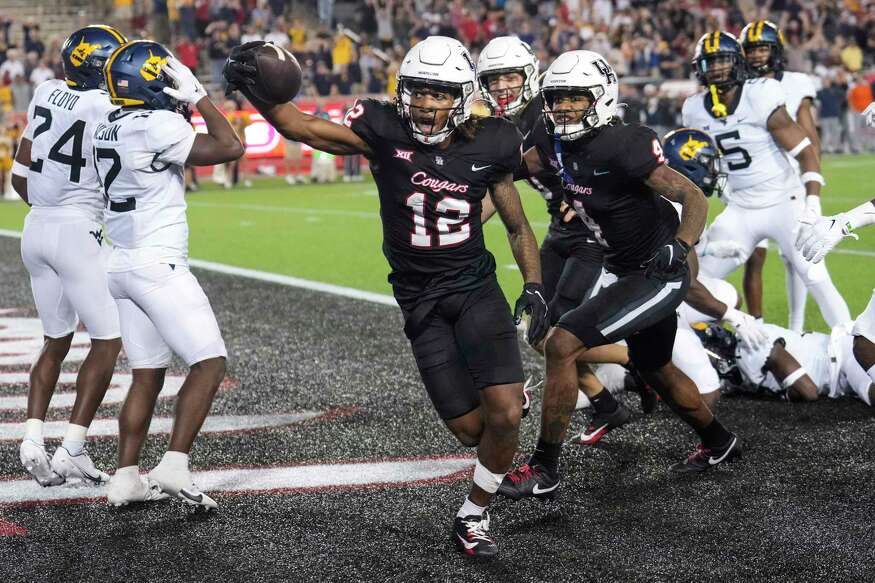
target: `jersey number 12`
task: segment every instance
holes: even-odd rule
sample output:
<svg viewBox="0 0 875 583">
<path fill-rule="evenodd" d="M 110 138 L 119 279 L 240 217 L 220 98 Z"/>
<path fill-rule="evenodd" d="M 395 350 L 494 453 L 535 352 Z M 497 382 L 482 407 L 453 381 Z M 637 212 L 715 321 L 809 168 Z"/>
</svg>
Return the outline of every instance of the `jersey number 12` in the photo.
<svg viewBox="0 0 875 583">
<path fill-rule="evenodd" d="M 466 220 L 471 212 L 470 203 L 464 200 L 444 196 L 435 207 L 434 212 L 440 215 L 435 223 L 437 231 L 437 247 L 445 247 L 457 245 L 467 240 L 470 236 L 470 225 Z M 434 234 L 428 232 L 425 211 L 426 194 L 421 193 L 412 193 L 405 200 L 405 205 L 413 210 L 413 231 L 410 236 L 411 245 L 420 248 L 429 248 L 434 246 Z M 447 213 L 456 213 L 456 217 L 445 216 Z"/>
</svg>

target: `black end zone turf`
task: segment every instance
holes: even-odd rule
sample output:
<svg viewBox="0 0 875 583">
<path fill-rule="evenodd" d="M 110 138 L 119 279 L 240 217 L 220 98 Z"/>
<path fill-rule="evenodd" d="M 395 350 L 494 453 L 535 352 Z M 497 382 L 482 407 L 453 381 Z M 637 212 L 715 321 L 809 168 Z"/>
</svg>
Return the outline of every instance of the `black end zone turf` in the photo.
<svg viewBox="0 0 875 583">
<path fill-rule="evenodd" d="M 875 496 L 875 426 L 871 409 L 853 400 L 802 405 L 736 398 L 720 402 L 717 414 L 745 441 L 744 460 L 697 477 L 670 475 L 666 469 L 694 446 L 694 434 L 663 408 L 612 433 L 596 448 L 565 447 L 563 488 L 556 504 L 498 502 L 492 506 L 493 528 L 501 551 L 498 560 L 475 564 L 455 554 L 449 538 L 452 518 L 467 492 L 467 481 L 409 487 L 275 494 L 216 495 L 219 512 L 197 516 L 180 504 L 161 503 L 145 508 L 115 510 L 98 503 L 0 508 L 0 519 L 27 530 L 27 535 L 0 537 L 0 581 L 126 580 L 247 581 L 611 581 L 758 580 L 863 581 L 875 578 Z M 240 385 L 218 394 L 214 415 L 257 415 L 345 407 L 343 416 L 266 430 L 203 436 L 192 451 L 195 469 L 226 465 L 263 466 L 466 453 L 440 424 L 421 388 L 396 309 L 203 271 L 195 271 L 217 312 L 231 356 L 228 372 Z M 16 241 L 0 238 L 0 309 L 32 305 Z M 14 441 L 0 445 L 0 475 L 23 478 Z M 103 439 L 88 446 L 99 467 L 114 469 L 115 440 Z M 538 395 L 532 415 L 523 423 L 522 451 L 530 452 L 540 415 Z M 167 436 L 151 436 L 141 468 L 157 464 Z M 24 421 L 23 413 L 0 412 L 0 422 Z M 157 415 L 172 415 L 172 399 L 160 402 Z M 100 416 L 117 415 L 118 405 L 102 408 Z M 22 391 L 23 387 L 3 386 L 0 395 Z M 637 412 L 636 396 L 622 398 Z M 527 349 L 527 367 L 538 365 Z M 53 411 L 50 418 L 63 419 L 66 411 Z"/>
</svg>

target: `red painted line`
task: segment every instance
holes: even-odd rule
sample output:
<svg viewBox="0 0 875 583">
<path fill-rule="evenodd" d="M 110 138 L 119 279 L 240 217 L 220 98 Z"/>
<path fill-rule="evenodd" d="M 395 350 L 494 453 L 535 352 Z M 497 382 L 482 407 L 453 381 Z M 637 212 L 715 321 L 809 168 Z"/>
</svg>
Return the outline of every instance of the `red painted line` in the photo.
<svg viewBox="0 0 875 583">
<path fill-rule="evenodd" d="M 6 521 L 0 518 L 0 537 L 23 536 L 27 536 L 29 531 L 25 528 L 10 522 Z"/>
</svg>

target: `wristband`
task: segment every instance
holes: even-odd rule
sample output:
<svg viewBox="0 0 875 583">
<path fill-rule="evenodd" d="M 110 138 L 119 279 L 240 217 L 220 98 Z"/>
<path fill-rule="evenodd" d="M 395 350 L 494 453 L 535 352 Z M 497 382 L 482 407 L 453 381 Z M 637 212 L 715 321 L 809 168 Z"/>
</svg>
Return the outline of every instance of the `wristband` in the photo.
<svg viewBox="0 0 875 583">
<path fill-rule="evenodd" d="M 787 153 L 793 158 L 796 158 L 802 150 L 811 145 L 811 140 L 806 136 L 800 143 Z"/>
<path fill-rule="evenodd" d="M 12 174 L 23 178 L 27 178 L 29 171 L 29 167 L 17 161 L 13 161 L 12 170 Z"/>
<path fill-rule="evenodd" d="M 801 180 L 803 184 L 812 181 L 820 183 L 821 185 L 825 185 L 825 181 L 822 175 L 818 172 L 813 171 L 809 171 L 801 174 Z"/>
<path fill-rule="evenodd" d="M 807 374 L 806 368 L 799 366 L 801 367 L 794 371 L 789 374 L 781 381 L 781 385 L 783 389 L 788 389 L 798 380 L 803 376 Z"/>
</svg>

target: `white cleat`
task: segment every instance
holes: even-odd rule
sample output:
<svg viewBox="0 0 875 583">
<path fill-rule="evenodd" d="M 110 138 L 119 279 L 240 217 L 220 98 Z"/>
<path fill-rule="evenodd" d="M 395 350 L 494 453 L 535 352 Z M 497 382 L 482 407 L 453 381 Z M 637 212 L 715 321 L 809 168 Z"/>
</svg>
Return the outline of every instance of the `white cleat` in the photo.
<svg viewBox="0 0 875 583">
<path fill-rule="evenodd" d="M 44 487 L 60 485 L 64 483 L 65 479 L 53 470 L 44 445 L 41 445 L 29 439 L 26 439 L 21 442 L 19 453 L 21 462 L 25 468 L 38 483 Z"/>
<path fill-rule="evenodd" d="M 77 456 L 72 456 L 66 448 L 60 445 L 52 457 L 51 466 L 54 471 L 61 476 L 68 482 L 78 482 L 83 485 L 96 486 L 107 483 L 110 476 L 106 473 L 97 469 L 88 454 L 84 449 Z"/>
<path fill-rule="evenodd" d="M 119 507 L 134 503 L 149 502 L 167 499 L 169 494 L 162 492 L 159 486 L 151 481 L 138 475 L 134 476 L 120 476 L 116 473 L 110 480 L 107 489 L 107 503 L 112 506 Z"/>
<path fill-rule="evenodd" d="M 216 509 L 218 505 L 211 497 L 200 491 L 198 487 L 191 480 L 190 471 L 175 471 L 166 469 L 159 464 L 148 474 L 148 478 L 158 486 L 162 492 L 177 498 L 190 505 L 208 510 Z"/>
</svg>

